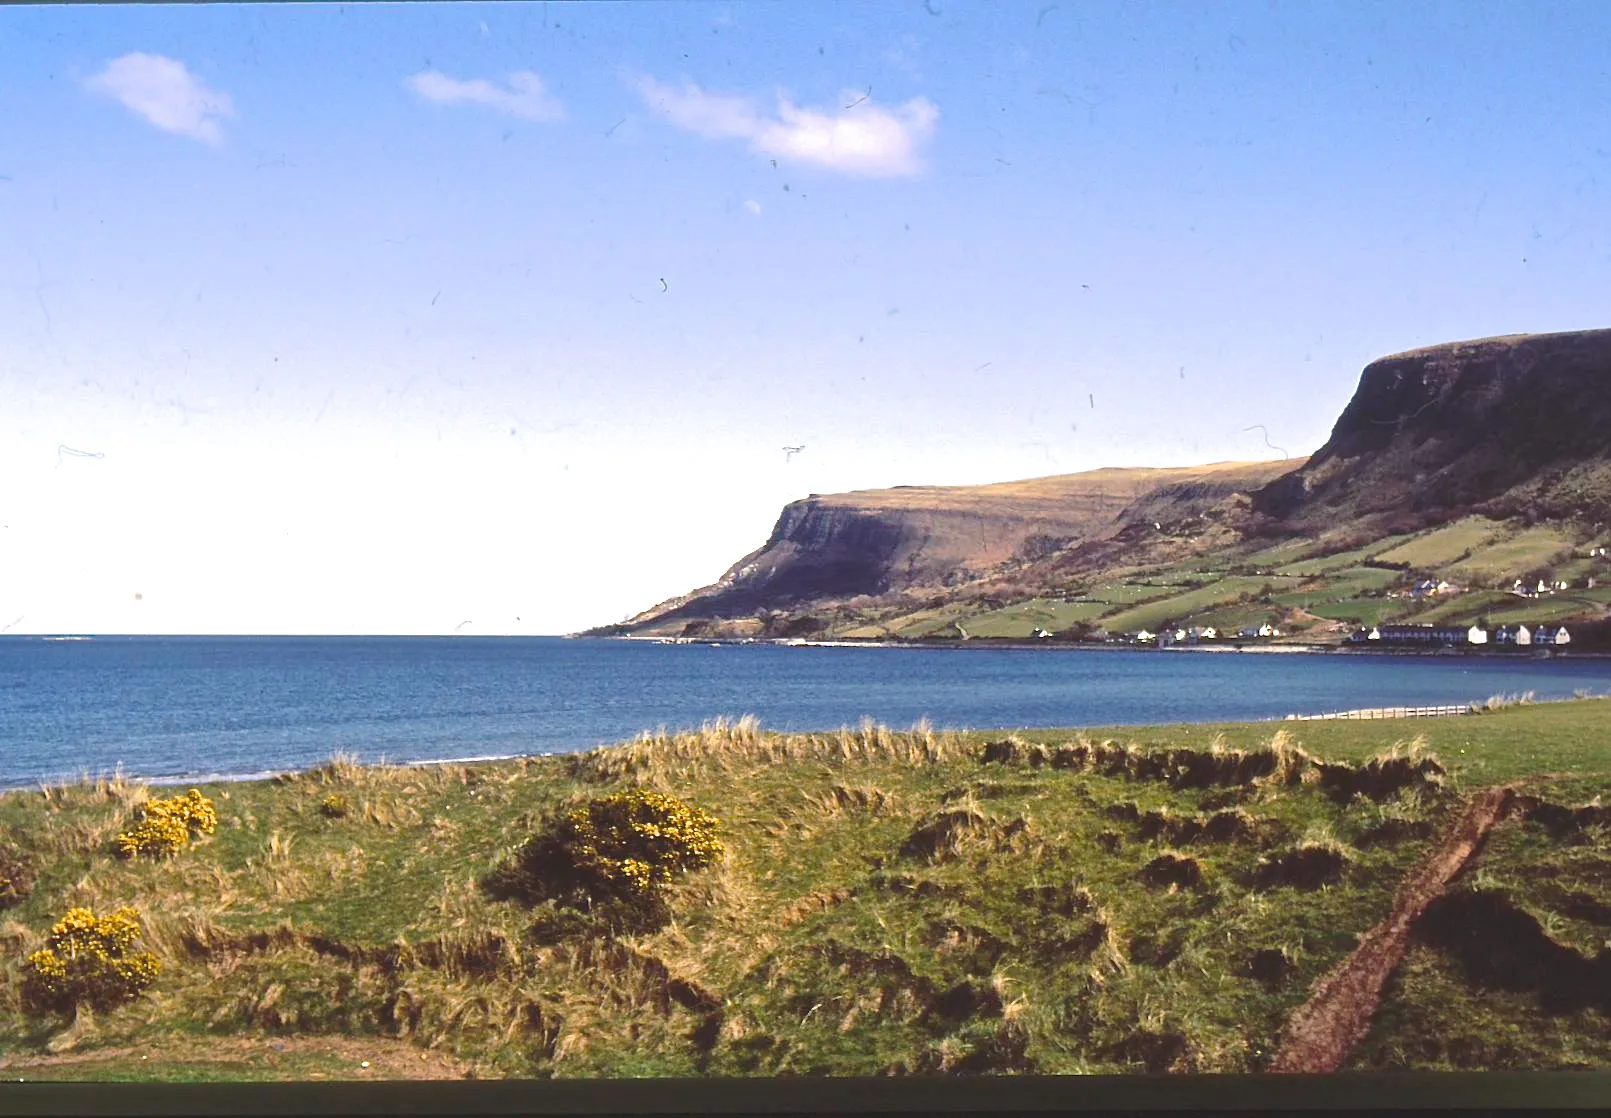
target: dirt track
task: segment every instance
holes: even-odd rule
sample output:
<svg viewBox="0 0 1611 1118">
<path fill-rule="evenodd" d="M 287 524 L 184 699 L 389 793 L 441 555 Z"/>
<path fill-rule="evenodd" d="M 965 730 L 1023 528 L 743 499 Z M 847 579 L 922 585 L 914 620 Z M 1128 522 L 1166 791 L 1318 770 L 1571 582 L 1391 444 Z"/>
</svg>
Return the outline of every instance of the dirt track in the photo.
<svg viewBox="0 0 1611 1118">
<path fill-rule="evenodd" d="M 1287 1021 L 1280 1047 L 1268 1070 L 1275 1073 L 1327 1073 L 1335 1071 L 1367 1032 L 1387 978 L 1403 957 L 1414 922 L 1460 871 L 1490 829 L 1503 817 L 1514 791 L 1507 787 L 1491 789 L 1474 796 L 1431 853 L 1409 874 L 1397 892 L 1391 914 L 1363 937 L 1355 951 L 1317 984 L 1310 997 Z"/>
</svg>

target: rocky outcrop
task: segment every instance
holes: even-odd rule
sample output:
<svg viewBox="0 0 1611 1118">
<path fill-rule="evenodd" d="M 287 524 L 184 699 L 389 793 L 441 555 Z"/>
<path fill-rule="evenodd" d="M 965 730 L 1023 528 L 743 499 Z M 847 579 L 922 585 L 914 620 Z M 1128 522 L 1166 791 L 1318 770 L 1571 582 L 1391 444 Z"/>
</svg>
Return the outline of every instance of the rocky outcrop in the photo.
<svg viewBox="0 0 1611 1118">
<path fill-rule="evenodd" d="M 785 609 L 930 587 L 949 588 L 1010 564 L 1031 562 L 1117 536 L 1141 516 L 1150 532 L 1157 517 L 1174 519 L 1258 486 L 1299 463 L 1226 463 L 1179 469 L 1106 469 L 1019 482 L 963 487 L 904 487 L 811 497 L 786 505 L 766 544 L 731 567 L 717 583 L 664 603 L 629 620 L 613 631 L 666 630 L 691 620 L 747 617 L 767 609 Z"/>
<path fill-rule="evenodd" d="M 1341 521 L 1397 517 L 1400 530 L 1472 510 L 1500 517 L 1528 515 L 1611 521 L 1611 329 L 1564 333 L 1508 336 L 1435 346 L 1382 358 L 1365 367 L 1356 393 L 1338 420 L 1327 443 L 1302 468 L 1255 493 L 1254 507 L 1298 530 Z"/>
<path fill-rule="evenodd" d="M 994 485 L 963 487 L 904 487 L 807 498 L 787 506 L 767 542 L 709 586 L 656 607 L 606 632 L 679 632 L 687 625 L 746 618 L 747 634 L 791 635 L 759 620 L 770 611 L 792 612 L 793 622 L 825 623 L 807 613 L 862 598 L 915 592 L 941 599 L 975 592 L 985 604 L 995 592 L 984 580 L 1005 580 L 1010 598 L 1076 582 L 1090 572 L 1178 562 L 1188 557 L 1233 551 L 1261 537 L 1331 538 L 1341 529 L 1366 541 L 1474 512 L 1496 518 L 1561 518 L 1590 525 L 1611 524 L 1611 329 L 1556 334 L 1507 336 L 1416 349 L 1371 362 L 1323 448 L 1308 460 L 1223 464 L 1181 469 L 1113 469 Z"/>
</svg>

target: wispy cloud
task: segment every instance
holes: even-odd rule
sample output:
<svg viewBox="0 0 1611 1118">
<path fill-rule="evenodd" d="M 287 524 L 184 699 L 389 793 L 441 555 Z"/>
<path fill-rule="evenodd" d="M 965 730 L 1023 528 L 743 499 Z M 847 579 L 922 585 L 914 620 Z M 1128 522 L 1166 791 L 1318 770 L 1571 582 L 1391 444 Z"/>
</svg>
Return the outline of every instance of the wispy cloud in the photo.
<svg viewBox="0 0 1611 1118">
<path fill-rule="evenodd" d="M 745 210 L 755 216 L 759 216 L 762 212 L 762 208 L 759 202 L 752 199 L 744 200 L 743 206 Z"/>
<path fill-rule="evenodd" d="M 188 71 L 182 62 L 159 55 L 136 52 L 124 55 L 108 63 L 104 69 L 85 82 L 86 88 L 112 97 L 157 128 L 214 144 L 222 140 L 221 121 L 234 115 L 233 103 L 227 94 L 212 89 Z"/>
<path fill-rule="evenodd" d="M 483 79 L 457 80 L 432 69 L 410 76 L 405 83 L 421 98 L 439 104 L 474 104 L 527 120 L 542 122 L 558 121 L 565 118 L 563 106 L 547 92 L 540 76 L 530 71 L 519 71 L 509 75 L 505 88 Z"/>
<path fill-rule="evenodd" d="M 651 110 L 678 127 L 709 139 L 744 139 L 756 153 L 776 159 L 810 163 L 847 174 L 874 177 L 893 177 L 917 174 L 923 170 L 922 150 L 933 136 L 939 113 L 937 106 L 922 96 L 892 108 L 874 103 L 868 91 L 848 91 L 829 109 L 801 107 L 780 91 L 775 113 L 762 112 L 751 98 L 711 93 L 688 81 L 678 88 L 646 76 L 636 79 L 635 86 Z"/>
</svg>

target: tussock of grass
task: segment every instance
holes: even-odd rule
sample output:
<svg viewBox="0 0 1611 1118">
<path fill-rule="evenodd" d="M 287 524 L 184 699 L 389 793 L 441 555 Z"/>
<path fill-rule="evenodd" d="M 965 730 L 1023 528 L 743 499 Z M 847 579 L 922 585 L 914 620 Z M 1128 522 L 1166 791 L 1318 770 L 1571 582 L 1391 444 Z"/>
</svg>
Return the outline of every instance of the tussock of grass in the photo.
<svg viewBox="0 0 1611 1118">
<path fill-rule="evenodd" d="M 1266 855 L 1259 863 L 1253 876 L 1254 886 L 1263 890 L 1284 886 L 1305 889 L 1312 889 L 1338 883 L 1353 859 L 1345 847 L 1333 840 L 1307 840 L 1289 849 Z"/>
<path fill-rule="evenodd" d="M 1320 784 L 1329 792 L 1342 798 L 1360 796 L 1380 802 L 1408 792 L 1414 795 L 1434 794 L 1441 789 L 1446 771 L 1437 757 L 1429 751 L 1425 737 L 1418 737 L 1407 743 L 1396 743 L 1387 751 L 1375 756 L 1358 766 L 1336 763 L 1320 765 Z"/>
<path fill-rule="evenodd" d="M 1222 809 L 1205 816 L 1201 814 L 1183 815 L 1163 807 L 1142 813 L 1138 810 L 1134 820 L 1138 825 L 1139 838 L 1158 840 L 1177 846 L 1200 842 L 1230 842 L 1270 834 L 1272 821 L 1262 819 L 1241 808 Z"/>
<path fill-rule="evenodd" d="M 984 764 L 1016 764 L 1086 772 L 1144 782 L 1159 782 L 1177 790 L 1260 786 L 1275 790 L 1313 781 L 1341 800 L 1358 796 L 1385 801 L 1406 789 L 1416 792 L 1435 791 L 1441 784 L 1445 771 L 1438 759 L 1426 749 L 1425 739 L 1397 745 L 1359 765 L 1321 760 L 1292 742 L 1284 730 L 1276 732 L 1264 748 L 1248 750 L 1230 748 L 1217 739 L 1207 749 L 1155 748 L 1085 740 L 1054 747 L 1041 744 L 1027 744 L 1011 738 L 986 744 L 979 755 Z"/>
<path fill-rule="evenodd" d="M 1147 863 L 1140 872 L 1140 880 L 1150 887 L 1193 888 L 1203 884 L 1203 874 L 1201 865 L 1196 858 L 1182 853 L 1166 851 Z"/>
<path fill-rule="evenodd" d="M 748 715 L 738 720 L 716 719 L 689 733 L 670 734 L 663 730 L 624 745 L 606 747 L 566 758 L 567 775 L 589 782 L 663 779 L 709 768 L 724 770 L 737 766 L 817 761 L 838 764 L 892 763 L 911 767 L 942 763 L 969 748 L 960 734 L 936 732 L 923 721 L 903 733 L 867 720 L 855 729 L 845 728 L 833 734 L 784 735 L 762 732 L 758 719 Z"/>
<path fill-rule="evenodd" d="M 1157 781 L 1177 789 L 1204 789 L 1227 786 L 1249 786 L 1261 781 L 1280 786 L 1298 782 L 1316 762 L 1279 731 L 1265 748 L 1253 750 L 1232 749 L 1217 743 L 1207 750 L 1184 748 L 1151 749 L 1109 741 L 1099 743 L 1084 740 L 1059 746 L 1024 745 L 1011 739 L 987 744 L 979 757 L 985 763 L 1024 763 L 1142 781 Z"/>
<path fill-rule="evenodd" d="M 1558 839 L 1579 837 L 1587 830 L 1611 828 L 1611 807 L 1594 802 L 1573 807 L 1555 803 L 1538 796 L 1525 794 L 1517 797 L 1514 808 L 1523 818 L 1544 828 Z"/>
</svg>

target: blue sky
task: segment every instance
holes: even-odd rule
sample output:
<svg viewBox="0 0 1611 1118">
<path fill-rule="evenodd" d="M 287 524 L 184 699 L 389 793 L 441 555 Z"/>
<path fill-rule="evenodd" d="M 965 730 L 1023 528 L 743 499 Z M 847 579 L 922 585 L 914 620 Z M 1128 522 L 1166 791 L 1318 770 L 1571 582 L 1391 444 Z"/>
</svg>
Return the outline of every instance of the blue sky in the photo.
<svg viewBox="0 0 1611 1118">
<path fill-rule="evenodd" d="M 1605 326 L 1611 279 L 1610 7 L 1600 4 L 981 4 L 918 3 L 53 7 L 0 9 L 0 626 L 8 632 L 563 632 L 615 620 L 711 579 L 765 538 L 782 503 L 816 491 L 1002 480 L 1116 465 L 1166 465 L 1304 454 L 1320 446 L 1369 359 L 1421 344 L 1502 333 Z"/>
</svg>

